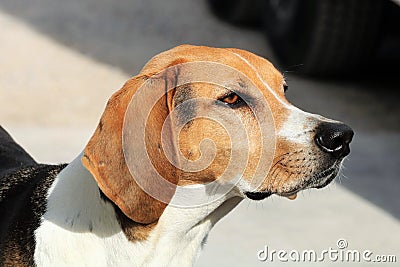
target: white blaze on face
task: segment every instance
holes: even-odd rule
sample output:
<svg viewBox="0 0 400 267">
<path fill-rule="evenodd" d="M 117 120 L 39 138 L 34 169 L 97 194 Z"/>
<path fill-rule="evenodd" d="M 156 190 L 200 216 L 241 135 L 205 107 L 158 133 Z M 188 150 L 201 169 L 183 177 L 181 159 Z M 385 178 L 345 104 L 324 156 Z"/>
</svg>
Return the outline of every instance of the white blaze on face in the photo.
<svg viewBox="0 0 400 267">
<path fill-rule="evenodd" d="M 315 128 L 318 121 L 316 115 L 309 113 L 303 111 L 291 105 L 286 121 L 282 125 L 278 132 L 277 137 L 282 138 L 288 141 L 288 142 L 306 145 L 312 144 L 312 134 Z"/>
</svg>

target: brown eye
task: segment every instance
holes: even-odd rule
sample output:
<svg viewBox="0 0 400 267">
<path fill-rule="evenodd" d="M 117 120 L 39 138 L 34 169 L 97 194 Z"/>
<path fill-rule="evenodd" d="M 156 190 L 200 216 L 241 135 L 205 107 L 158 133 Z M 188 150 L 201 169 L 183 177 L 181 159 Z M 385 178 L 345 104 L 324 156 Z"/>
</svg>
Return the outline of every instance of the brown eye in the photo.
<svg viewBox="0 0 400 267">
<path fill-rule="evenodd" d="M 230 93 L 229 95 L 225 96 L 219 100 L 232 107 L 238 106 L 239 104 L 243 103 L 243 100 L 235 93 Z"/>
<path fill-rule="evenodd" d="M 233 104 L 239 100 L 239 96 L 233 93 L 229 95 L 222 99 L 222 101 L 228 104 Z"/>
</svg>

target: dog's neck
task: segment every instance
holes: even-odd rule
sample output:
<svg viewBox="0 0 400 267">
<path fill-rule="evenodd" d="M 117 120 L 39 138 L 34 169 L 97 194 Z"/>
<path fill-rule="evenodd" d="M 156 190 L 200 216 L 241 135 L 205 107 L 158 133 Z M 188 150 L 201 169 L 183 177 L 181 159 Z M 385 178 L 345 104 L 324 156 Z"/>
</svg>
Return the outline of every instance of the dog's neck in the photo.
<svg viewBox="0 0 400 267">
<path fill-rule="evenodd" d="M 205 206 L 194 208 L 181 208 L 170 206 L 166 208 L 151 236 L 151 243 L 154 247 L 152 249 L 152 261 L 146 262 L 145 266 L 191 266 L 197 258 L 201 249 L 205 243 L 209 232 L 216 223 L 236 206 L 243 198 L 231 197 L 230 198 L 220 199 Z"/>
<path fill-rule="evenodd" d="M 141 240 L 134 240 L 131 236 L 124 234 L 129 232 L 134 234 L 137 223 L 127 223 L 129 219 L 118 211 L 111 202 L 101 197 L 100 191 L 93 177 L 81 164 L 81 155 L 80 155 L 58 175 L 48 193 L 47 211 L 43 216 L 41 225 L 35 232 L 36 244 L 35 255 L 35 261 L 38 266 L 54 266 L 55 262 L 59 266 L 79 266 L 83 265 L 92 266 L 192 266 L 209 232 L 218 220 L 224 216 L 240 202 L 241 198 L 231 197 L 226 197 L 205 206 L 193 208 L 180 208 L 168 206 L 156 224 L 148 227 L 148 235 Z"/>
</svg>

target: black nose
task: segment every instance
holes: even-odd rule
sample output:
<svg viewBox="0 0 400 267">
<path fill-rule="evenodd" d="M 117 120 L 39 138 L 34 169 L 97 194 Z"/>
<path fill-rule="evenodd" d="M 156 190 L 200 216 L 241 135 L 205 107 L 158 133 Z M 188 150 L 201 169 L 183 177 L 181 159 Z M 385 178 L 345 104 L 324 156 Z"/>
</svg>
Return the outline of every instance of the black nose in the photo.
<svg viewBox="0 0 400 267">
<path fill-rule="evenodd" d="M 348 155 L 350 152 L 349 144 L 352 140 L 354 133 L 352 129 L 348 126 L 344 124 L 338 123 L 331 123 L 326 122 L 319 124 L 316 131 L 315 140 L 316 143 L 321 150 L 328 153 L 337 158 L 340 158 Z"/>
</svg>

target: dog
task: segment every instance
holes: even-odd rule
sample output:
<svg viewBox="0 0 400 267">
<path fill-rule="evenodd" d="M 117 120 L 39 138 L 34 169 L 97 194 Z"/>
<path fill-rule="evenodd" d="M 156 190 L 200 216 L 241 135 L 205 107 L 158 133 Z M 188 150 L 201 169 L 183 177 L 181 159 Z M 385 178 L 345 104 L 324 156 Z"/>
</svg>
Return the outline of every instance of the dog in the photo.
<svg viewBox="0 0 400 267">
<path fill-rule="evenodd" d="M 295 199 L 297 193 L 304 189 L 325 187 L 337 176 L 343 160 L 350 152 L 349 145 L 353 137 L 353 130 L 343 123 L 305 112 L 291 105 L 284 97 L 288 87 L 282 74 L 267 60 L 244 50 L 183 45 L 154 56 L 136 76 L 127 81 L 125 85 L 111 97 L 93 135 L 84 149 L 70 164 L 54 165 L 37 164 L 2 128 L 0 132 L 0 213 L 0 266 L 192 266 L 214 225 L 244 199 L 261 200 L 273 195 Z"/>
</svg>

